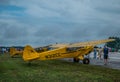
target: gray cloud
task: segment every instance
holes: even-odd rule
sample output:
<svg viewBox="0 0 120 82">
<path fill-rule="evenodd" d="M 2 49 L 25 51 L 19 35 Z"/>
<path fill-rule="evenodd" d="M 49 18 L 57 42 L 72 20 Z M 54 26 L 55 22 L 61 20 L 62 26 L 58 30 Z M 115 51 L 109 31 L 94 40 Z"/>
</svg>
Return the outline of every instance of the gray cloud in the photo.
<svg viewBox="0 0 120 82">
<path fill-rule="evenodd" d="M 17 38 L 15 39 L 23 37 L 25 38 L 26 35 L 27 37 L 27 33 L 26 28 L 20 28 L 22 27 L 16 28 L 11 26 L 11 27 L 5 29 L 4 36 L 5 38 L 12 39 Z"/>
<path fill-rule="evenodd" d="M 27 38 L 29 33 L 27 28 L 23 27 L 21 27 L 23 26 L 15 23 L 17 22 L 13 22 L 7 21 L 9 22 L 0 21 L 0 30 L 1 28 L 0 32 L 1 30 L 0 35 L 0 40 L 1 38 L 0 44 L 3 45 L 14 45 L 12 44 L 17 45 L 23 45 L 26 40 L 25 41 L 26 36 Z"/>
<path fill-rule="evenodd" d="M 5 5 L 10 3 L 10 0 L 0 0 L 0 5 Z"/>
<path fill-rule="evenodd" d="M 16 38 L 14 39 L 20 38 L 26 36 L 27 36 L 28 33 L 26 28 L 23 26 L 22 28 L 20 24 L 20 27 L 19 24 L 13 24 L 16 22 L 11 22 L 10 25 L 7 21 L 6 23 L 4 22 L 0 22 L 1 31 L 1 35 L 5 38 L 9 39 L 13 39 Z M 10 21 L 9 20 L 9 22 L 10 22 Z"/>
<path fill-rule="evenodd" d="M 103 39 L 109 37 L 107 36 L 117 35 L 117 37 L 119 32 L 120 16 L 120 1 L 118 0 L 98 0 L 100 1 L 94 0 L 52 0 L 54 1 L 46 0 L 30 0 L 32 1 L 26 0 L 22 1 L 18 0 L 1 0 L 1 4 L 5 4 L 7 6 L 13 5 L 12 8 L 15 8 L 12 11 L 8 9 L 5 9 L 0 12 L 0 30 L 1 28 L 0 37 L 1 41 L 0 42 L 1 45 L 23 45 L 30 44 L 34 46 L 44 45 L 51 44 L 56 42 L 60 43 L 65 42 L 74 42 L 90 40 Z"/>
</svg>

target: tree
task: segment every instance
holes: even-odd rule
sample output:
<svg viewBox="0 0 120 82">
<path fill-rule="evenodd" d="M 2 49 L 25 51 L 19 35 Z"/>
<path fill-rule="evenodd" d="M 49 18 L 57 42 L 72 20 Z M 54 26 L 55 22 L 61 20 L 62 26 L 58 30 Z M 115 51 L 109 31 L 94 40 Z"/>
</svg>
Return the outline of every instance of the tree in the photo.
<svg viewBox="0 0 120 82">
<path fill-rule="evenodd" d="M 115 41 L 106 43 L 105 45 L 106 45 L 111 48 L 118 49 L 116 50 L 120 49 L 120 38 L 118 37 L 109 37 L 109 39 L 115 39 Z"/>
</svg>

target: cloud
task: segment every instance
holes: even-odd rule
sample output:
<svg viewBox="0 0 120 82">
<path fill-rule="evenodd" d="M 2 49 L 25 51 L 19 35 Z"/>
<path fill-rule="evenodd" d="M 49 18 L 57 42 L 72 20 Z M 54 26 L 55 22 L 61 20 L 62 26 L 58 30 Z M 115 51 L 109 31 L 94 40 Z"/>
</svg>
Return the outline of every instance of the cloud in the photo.
<svg viewBox="0 0 120 82">
<path fill-rule="evenodd" d="M 119 11 L 120 5 L 119 6 L 120 2 L 119 0 L 117 0 L 113 1 L 115 0 L 110 0 L 108 3 L 108 0 L 104 1 L 104 0 L 97 1 L 93 0 L 93 3 L 96 3 L 92 6 L 98 11 L 102 11 L 103 13 L 116 14 L 120 14 L 120 9 Z"/>
<path fill-rule="evenodd" d="M 22 1 L 18 0 L 1 0 L 0 5 L 0 25 L 1 29 L 0 36 L 1 41 L 0 42 L 1 45 L 9 45 L 7 46 L 16 45 L 24 45 L 29 44 L 34 46 L 45 45 L 54 43 L 58 42 L 59 43 L 63 43 L 70 42 L 68 43 L 74 42 L 90 40 L 94 40 L 108 38 L 109 36 L 116 35 L 118 36 L 119 31 L 120 17 L 120 1 L 118 0 L 102 0 L 98 1 L 94 0 L 51 0 L 53 1 L 47 0 L 26 0 Z"/>
<path fill-rule="evenodd" d="M 3 5 L 11 3 L 10 2 L 10 0 L 0 0 L 0 5 Z"/>
<path fill-rule="evenodd" d="M 27 26 L 26 25 L 22 25 L 24 24 L 18 22 L 14 20 L 0 20 L 0 28 L 1 26 L 0 38 L 2 41 L 1 43 L 0 41 L 1 45 L 5 44 L 3 45 L 11 45 L 11 41 L 12 42 L 22 41 L 20 42 L 21 44 L 24 43 L 25 38 L 28 37 L 29 33 L 27 28 L 23 26 Z M 20 44 L 15 44 L 18 45 Z"/>
</svg>

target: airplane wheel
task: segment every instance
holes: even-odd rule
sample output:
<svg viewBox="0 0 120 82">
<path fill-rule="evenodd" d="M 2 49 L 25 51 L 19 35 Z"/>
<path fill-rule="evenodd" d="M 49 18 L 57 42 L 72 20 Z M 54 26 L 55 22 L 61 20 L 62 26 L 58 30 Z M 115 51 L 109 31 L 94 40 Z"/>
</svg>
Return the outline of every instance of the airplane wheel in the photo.
<svg viewBox="0 0 120 82">
<path fill-rule="evenodd" d="M 75 62 L 79 62 L 79 59 L 77 58 L 73 58 L 74 63 Z"/>
<path fill-rule="evenodd" d="M 90 62 L 91 61 L 87 58 L 84 58 L 83 60 L 83 64 L 89 64 Z"/>
</svg>

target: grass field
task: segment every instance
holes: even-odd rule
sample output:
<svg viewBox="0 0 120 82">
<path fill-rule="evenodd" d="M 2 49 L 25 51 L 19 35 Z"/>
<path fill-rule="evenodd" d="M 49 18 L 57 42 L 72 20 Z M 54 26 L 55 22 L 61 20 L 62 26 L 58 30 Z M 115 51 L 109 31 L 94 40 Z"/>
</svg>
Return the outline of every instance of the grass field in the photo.
<svg viewBox="0 0 120 82">
<path fill-rule="evenodd" d="M 28 65 L 28 63 L 23 61 L 24 60 L 20 57 L 12 58 L 7 54 L 3 54 L 5 55 L 0 54 L 0 82 L 120 82 L 120 70 L 113 69 L 101 67 L 100 66 L 88 65 L 84 65 L 84 64 L 68 62 L 60 60 L 56 60 L 38 61 L 33 61 L 31 65 Z"/>
</svg>

